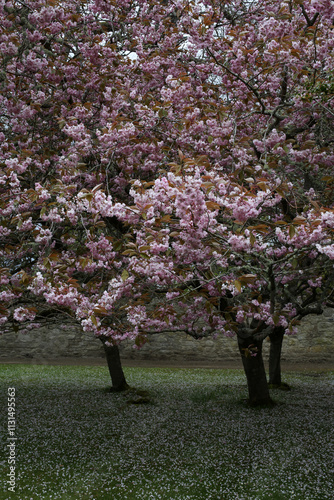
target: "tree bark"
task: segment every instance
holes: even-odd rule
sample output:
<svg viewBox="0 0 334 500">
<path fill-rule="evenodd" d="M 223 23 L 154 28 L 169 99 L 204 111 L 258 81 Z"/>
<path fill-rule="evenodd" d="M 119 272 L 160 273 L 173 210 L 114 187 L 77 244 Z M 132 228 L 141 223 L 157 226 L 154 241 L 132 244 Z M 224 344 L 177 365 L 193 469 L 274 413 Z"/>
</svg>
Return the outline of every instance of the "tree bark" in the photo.
<svg viewBox="0 0 334 500">
<path fill-rule="evenodd" d="M 279 386 L 282 384 L 281 375 L 281 353 L 284 334 L 284 327 L 275 327 L 273 331 L 269 336 L 270 340 L 269 370 L 269 384 L 272 385 Z"/>
<path fill-rule="evenodd" d="M 262 354 L 262 348 L 263 340 L 257 341 L 249 338 L 245 339 L 238 337 L 239 350 L 242 358 L 243 365 L 247 380 L 249 397 L 248 401 L 251 406 L 266 405 L 272 405 L 273 401 L 270 397 L 263 359 Z"/>
<path fill-rule="evenodd" d="M 112 383 L 111 392 L 119 392 L 127 390 L 129 387 L 126 381 L 124 373 L 122 367 L 120 357 L 118 345 L 108 346 L 102 340 L 104 347 L 105 353 L 109 371 Z"/>
<path fill-rule="evenodd" d="M 290 386 L 286 383 L 282 382 L 281 375 L 281 354 L 282 346 L 284 335 L 284 327 L 275 327 L 272 333 L 269 335 L 270 339 L 269 371 L 269 384 L 270 388 L 275 388 L 283 390 L 290 390 Z"/>
</svg>

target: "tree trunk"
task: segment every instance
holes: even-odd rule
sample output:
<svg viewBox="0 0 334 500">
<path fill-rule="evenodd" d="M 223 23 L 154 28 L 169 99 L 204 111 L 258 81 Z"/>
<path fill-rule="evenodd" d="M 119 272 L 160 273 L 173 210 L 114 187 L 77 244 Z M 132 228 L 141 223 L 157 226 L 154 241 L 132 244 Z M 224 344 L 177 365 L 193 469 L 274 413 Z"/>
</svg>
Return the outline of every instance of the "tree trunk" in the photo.
<svg viewBox="0 0 334 500">
<path fill-rule="evenodd" d="M 112 382 L 112 386 L 110 390 L 112 392 L 119 392 L 127 390 L 129 387 L 126 381 L 123 371 L 120 358 L 119 349 L 117 345 L 107 346 L 102 340 L 104 347 L 108 367 Z"/>
<path fill-rule="evenodd" d="M 269 384 L 271 385 L 280 386 L 282 382 L 281 379 L 281 355 L 282 345 L 284 334 L 284 327 L 275 327 L 272 333 L 269 335 L 270 339 L 270 344 L 269 367 Z"/>
<path fill-rule="evenodd" d="M 266 405 L 272 405 L 273 401 L 270 397 L 268 385 L 262 355 L 262 348 L 263 340 L 257 341 L 249 338 L 245 339 L 238 337 L 239 350 L 242 358 L 243 365 L 247 380 L 249 396 L 249 403 L 251 406 Z"/>
<path fill-rule="evenodd" d="M 275 327 L 272 333 L 269 335 L 270 339 L 269 371 L 269 384 L 270 388 L 277 388 L 283 390 L 290 390 L 290 386 L 286 383 L 282 382 L 281 375 L 281 354 L 282 346 L 284 335 L 284 327 Z"/>
</svg>

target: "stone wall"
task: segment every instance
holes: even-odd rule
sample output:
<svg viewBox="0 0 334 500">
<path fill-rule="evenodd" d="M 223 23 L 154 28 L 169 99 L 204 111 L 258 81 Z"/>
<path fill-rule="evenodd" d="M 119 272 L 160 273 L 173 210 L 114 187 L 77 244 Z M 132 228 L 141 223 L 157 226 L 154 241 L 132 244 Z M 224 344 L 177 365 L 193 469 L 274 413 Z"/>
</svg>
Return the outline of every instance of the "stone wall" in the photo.
<svg viewBox="0 0 334 500">
<path fill-rule="evenodd" d="M 37 360 L 62 358 L 66 357 L 89 358 L 105 357 L 102 344 L 99 340 L 71 325 L 55 325 L 53 326 L 45 327 L 25 333 L 5 333 L 0 336 L 0 361 L 12 358 L 28 359 L 32 358 Z M 133 349 L 133 342 L 125 342 L 120 346 L 122 359 L 133 359 L 187 361 L 214 361 L 239 359 L 236 338 L 219 337 L 215 340 L 211 339 L 195 340 L 185 334 L 172 333 L 168 334 L 151 336 L 148 342 L 139 350 Z M 334 350 L 334 310 L 326 310 L 322 316 L 311 315 L 302 321 L 297 335 L 285 337 L 282 356 L 283 361 L 316 362 L 332 362 L 332 354 Z M 269 342 L 265 341 L 265 358 L 268 354 Z"/>
</svg>

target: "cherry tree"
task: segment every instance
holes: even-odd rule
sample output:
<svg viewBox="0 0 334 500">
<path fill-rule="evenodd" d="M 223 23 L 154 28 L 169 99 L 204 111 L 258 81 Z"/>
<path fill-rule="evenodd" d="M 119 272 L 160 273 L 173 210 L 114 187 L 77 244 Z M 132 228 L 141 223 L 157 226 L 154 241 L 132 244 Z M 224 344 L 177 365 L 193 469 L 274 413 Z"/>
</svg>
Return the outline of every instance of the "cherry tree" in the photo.
<svg viewBox="0 0 334 500">
<path fill-rule="evenodd" d="M 270 383 L 280 385 L 280 352 L 284 333 L 293 334 L 300 319 L 310 313 L 321 314 L 324 305 L 333 305 L 334 214 L 333 205 L 333 45 L 334 8 L 331 1 L 171 1 L 97 1 L 1 2 L 1 120 L 0 237 L 4 245 L 1 251 L 1 323 L 17 325 L 33 324 L 50 311 L 73 317 L 87 331 L 92 331 L 104 343 L 115 388 L 127 387 L 119 360 L 117 345 L 128 338 L 139 348 L 150 335 L 167 331 L 184 331 L 196 338 L 212 335 L 236 335 L 248 382 L 250 401 L 255 404 L 270 401 L 261 352 L 264 337 L 271 336 Z"/>
</svg>

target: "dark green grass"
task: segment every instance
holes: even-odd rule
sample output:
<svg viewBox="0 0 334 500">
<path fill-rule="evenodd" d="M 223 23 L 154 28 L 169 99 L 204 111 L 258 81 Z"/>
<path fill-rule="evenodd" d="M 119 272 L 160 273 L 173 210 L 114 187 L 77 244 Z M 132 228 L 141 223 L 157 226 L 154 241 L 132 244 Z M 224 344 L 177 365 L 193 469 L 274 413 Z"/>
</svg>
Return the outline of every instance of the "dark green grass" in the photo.
<svg viewBox="0 0 334 500">
<path fill-rule="evenodd" d="M 248 500 L 275 499 L 324 500 L 332 498 L 333 486 L 333 372 L 311 376 L 290 373 L 285 379 L 293 388 L 291 392 L 272 391 L 278 406 L 270 409 L 252 409 L 243 404 L 247 396 L 243 373 L 238 370 L 143 368 L 126 368 L 127 381 L 138 390 L 119 394 L 108 394 L 109 382 L 107 368 L 95 367 L 4 365 L 0 367 L 2 455 L 0 499 L 24 499 L 171 500 Z M 8 471 L 6 442 L 7 436 L 7 387 L 15 387 L 17 411 L 16 494 L 8 492 L 5 478 Z"/>
</svg>

